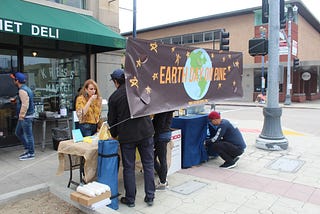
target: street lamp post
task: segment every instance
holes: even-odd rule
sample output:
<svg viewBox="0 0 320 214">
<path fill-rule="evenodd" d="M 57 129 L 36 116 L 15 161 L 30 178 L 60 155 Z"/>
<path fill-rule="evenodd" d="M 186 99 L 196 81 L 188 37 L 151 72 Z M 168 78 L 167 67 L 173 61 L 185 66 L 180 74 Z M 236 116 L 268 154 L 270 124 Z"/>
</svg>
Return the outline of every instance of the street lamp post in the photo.
<svg viewBox="0 0 320 214">
<path fill-rule="evenodd" d="M 132 30 L 133 34 L 133 38 L 136 38 L 136 0 L 133 0 L 133 32 Z"/>
<path fill-rule="evenodd" d="M 292 24 L 294 12 L 295 14 L 299 8 L 297 6 L 291 7 L 290 5 L 287 9 L 288 23 L 288 29 L 287 44 L 288 48 L 287 65 L 287 81 L 286 94 L 286 98 L 284 104 L 286 105 L 290 105 L 291 103 L 291 95 L 290 90 L 292 89 L 291 78 L 291 63 L 292 45 L 292 41 L 291 37 L 292 31 Z"/>
<path fill-rule="evenodd" d="M 283 136 L 281 125 L 280 118 L 282 114 L 282 110 L 279 106 L 279 75 L 278 77 L 279 69 L 279 40 L 280 18 L 280 0 L 273 0 L 269 5 L 269 15 L 268 40 L 269 38 L 268 47 L 268 86 L 267 91 L 268 97 L 267 102 L 267 106 L 263 108 L 264 122 L 263 128 L 261 133 L 256 140 L 256 147 L 267 150 L 274 151 L 286 150 L 288 147 L 288 140 Z"/>
<path fill-rule="evenodd" d="M 264 55 L 262 55 L 261 58 L 262 63 L 261 72 L 261 94 L 264 95 L 265 84 L 264 71 Z M 266 28 L 265 28 L 262 26 L 261 25 L 259 29 L 260 33 L 260 37 L 262 38 L 265 38 Z"/>
<path fill-rule="evenodd" d="M 291 96 L 290 91 L 292 87 L 291 86 L 291 28 L 292 16 L 293 12 L 292 11 L 292 7 L 288 7 L 290 8 L 287 8 L 288 22 L 288 31 L 287 44 L 288 48 L 287 65 L 287 81 L 286 94 L 286 98 L 284 104 L 286 105 L 290 105 L 291 103 Z"/>
</svg>

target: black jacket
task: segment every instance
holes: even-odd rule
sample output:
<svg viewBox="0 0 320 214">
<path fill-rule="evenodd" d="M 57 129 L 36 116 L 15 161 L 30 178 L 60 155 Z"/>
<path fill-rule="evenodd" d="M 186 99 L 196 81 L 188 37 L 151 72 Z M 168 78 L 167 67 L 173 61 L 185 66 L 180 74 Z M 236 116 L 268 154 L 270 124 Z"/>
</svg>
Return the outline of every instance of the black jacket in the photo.
<svg viewBox="0 0 320 214">
<path fill-rule="evenodd" d="M 165 112 L 157 114 L 155 114 L 153 120 L 153 124 L 155 132 L 155 137 L 158 137 L 158 135 L 164 133 L 169 132 L 172 130 L 170 129 L 173 115 L 173 111 L 169 111 L 171 112 Z"/>
<path fill-rule="evenodd" d="M 112 137 L 119 137 L 118 139 L 120 143 L 126 143 L 135 142 L 144 139 L 152 137 L 154 133 L 153 125 L 150 116 L 146 116 L 132 119 L 130 119 L 130 112 L 128 103 L 127 98 L 125 84 L 121 84 L 117 89 L 110 97 L 108 103 L 108 123 L 111 128 L 110 131 Z"/>
</svg>

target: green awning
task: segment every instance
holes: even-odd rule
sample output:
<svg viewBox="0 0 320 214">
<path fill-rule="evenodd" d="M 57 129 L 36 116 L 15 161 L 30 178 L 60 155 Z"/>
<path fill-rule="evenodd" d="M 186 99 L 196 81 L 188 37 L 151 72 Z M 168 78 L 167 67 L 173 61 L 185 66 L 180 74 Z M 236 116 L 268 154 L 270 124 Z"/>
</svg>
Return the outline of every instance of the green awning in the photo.
<svg viewBox="0 0 320 214">
<path fill-rule="evenodd" d="M 92 45 L 101 50 L 111 50 L 124 49 L 126 44 L 126 39 L 103 24 L 94 18 L 90 16 L 42 5 L 37 4 L 21 0 L 1 0 L 0 15 L 0 32 L 13 33 L 28 36 L 44 38 L 79 43 Z"/>
</svg>

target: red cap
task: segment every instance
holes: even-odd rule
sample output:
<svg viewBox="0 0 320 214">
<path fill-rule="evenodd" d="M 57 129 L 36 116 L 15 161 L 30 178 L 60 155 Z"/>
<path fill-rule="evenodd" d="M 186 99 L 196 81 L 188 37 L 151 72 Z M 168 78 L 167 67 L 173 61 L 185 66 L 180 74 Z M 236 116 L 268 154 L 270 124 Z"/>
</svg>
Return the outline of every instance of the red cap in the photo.
<svg viewBox="0 0 320 214">
<path fill-rule="evenodd" d="M 221 118 L 220 113 L 216 112 L 217 111 L 212 111 L 208 116 L 208 117 L 210 120 L 219 119 Z"/>
</svg>

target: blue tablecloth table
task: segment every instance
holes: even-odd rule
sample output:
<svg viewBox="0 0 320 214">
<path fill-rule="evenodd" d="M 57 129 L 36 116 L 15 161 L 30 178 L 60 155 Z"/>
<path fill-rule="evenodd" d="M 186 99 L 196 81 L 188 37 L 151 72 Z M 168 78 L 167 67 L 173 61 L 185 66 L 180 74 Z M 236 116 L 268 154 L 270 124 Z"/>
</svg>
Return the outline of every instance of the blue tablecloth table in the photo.
<svg viewBox="0 0 320 214">
<path fill-rule="evenodd" d="M 177 129 L 181 129 L 182 137 L 182 168 L 186 168 L 191 167 L 195 165 L 199 165 L 199 164 L 208 160 L 207 152 L 204 146 L 204 142 L 206 138 L 207 134 L 207 121 L 208 123 L 207 115 L 191 115 L 187 116 L 182 116 L 173 118 L 171 127 Z"/>
</svg>

